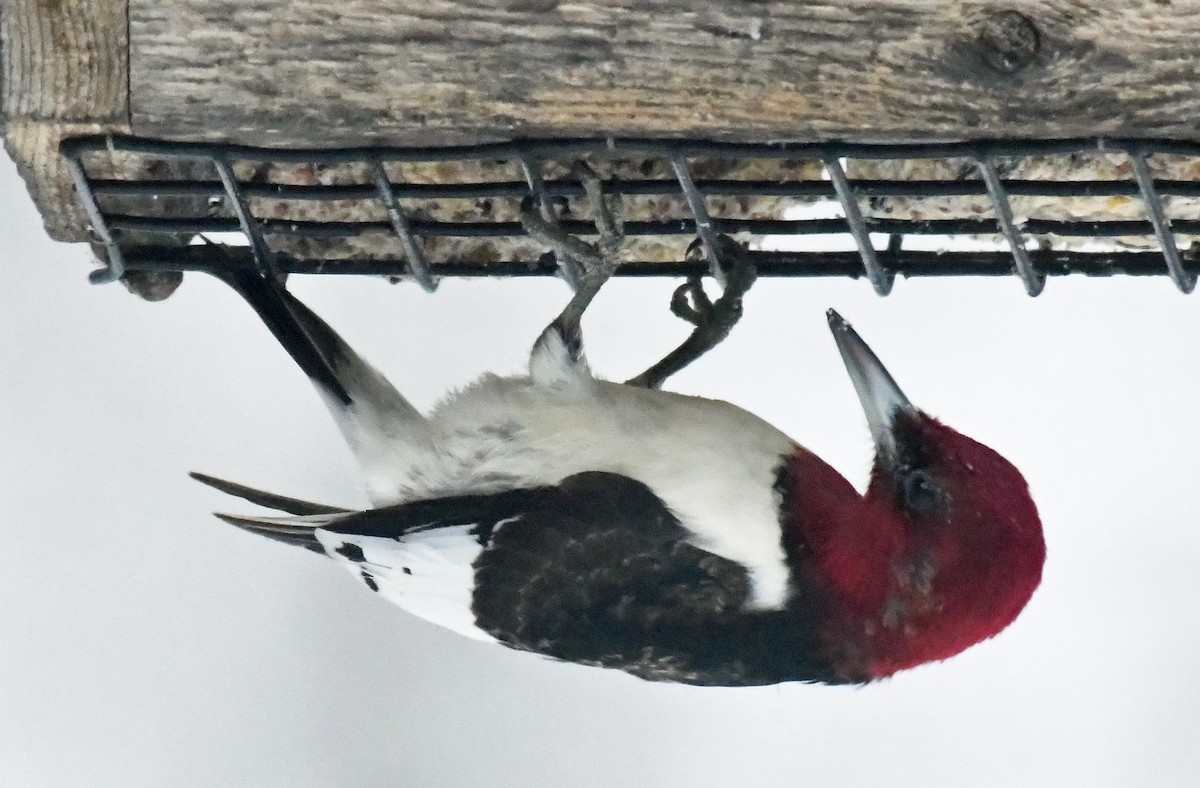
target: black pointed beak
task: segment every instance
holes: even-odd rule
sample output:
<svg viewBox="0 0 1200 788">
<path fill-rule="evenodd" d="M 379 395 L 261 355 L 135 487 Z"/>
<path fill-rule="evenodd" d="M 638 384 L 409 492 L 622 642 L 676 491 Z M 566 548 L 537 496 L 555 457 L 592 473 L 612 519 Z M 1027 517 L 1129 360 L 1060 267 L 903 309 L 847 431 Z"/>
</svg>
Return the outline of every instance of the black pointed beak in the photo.
<svg viewBox="0 0 1200 788">
<path fill-rule="evenodd" d="M 905 413 L 914 415 L 918 412 L 910 403 L 881 362 L 853 328 L 833 309 L 827 311 L 827 320 L 863 408 L 878 452 L 894 459 L 897 450 L 894 428 L 898 415 Z"/>
</svg>

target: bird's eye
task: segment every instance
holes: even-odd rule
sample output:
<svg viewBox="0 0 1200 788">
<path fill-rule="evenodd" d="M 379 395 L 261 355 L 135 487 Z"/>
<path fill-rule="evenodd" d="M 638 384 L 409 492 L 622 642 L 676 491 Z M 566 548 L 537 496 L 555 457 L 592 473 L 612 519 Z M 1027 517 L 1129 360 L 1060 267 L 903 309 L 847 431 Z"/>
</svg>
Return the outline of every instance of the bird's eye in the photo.
<svg viewBox="0 0 1200 788">
<path fill-rule="evenodd" d="M 908 473 L 904 481 L 904 491 L 906 507 L 912 512 L 920 514 L 928 514 L 938 507 L 939 499 L 939 492 L 928 473 L 919 470 Z"/>
</svg>

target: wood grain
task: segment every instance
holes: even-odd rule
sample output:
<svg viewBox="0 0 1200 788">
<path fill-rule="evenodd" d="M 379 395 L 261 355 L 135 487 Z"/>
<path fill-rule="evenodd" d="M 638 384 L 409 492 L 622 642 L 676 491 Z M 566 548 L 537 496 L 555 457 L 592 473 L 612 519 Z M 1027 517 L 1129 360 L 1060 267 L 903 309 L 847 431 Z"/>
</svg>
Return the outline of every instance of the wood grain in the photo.
<svg viewBox="0 0 1200 788">
<path fill-rule="evenodd" d="M 87 233 L 55 148 L 65 135 L 87 131 L 284 146 L 326 146 L 380 143 L 432 145 L 528 137 L 623 135 L 755 140 L 840 138 L 884 142 L 972 137 L 1153 136 L 1192 139 L 1200 137 L 1200 0 L 1058 0 L 995 2 L 932 0 L 726 0 L 699 4 L 677 0 L 340 0 L 5 0 L 0 6 L 0 96 L 7 150 L 15 157 L 54 238 L 82 241 Z"/>
<path fill-rule="evenodd" d="M 66 137 L 104 133 L 108 128 L 101 124 L 9 120 L 5 132 L 5 148 L 14 161 L 21 176 L 41 215 L 48 236 L 54 240 L 70 242 L 84 242 L 90 240 L 89 221 L 77 199 L 73 181 L 63 159 L 58 152 L 59 143 Z"/>
<path fill-rule="evenodd" d="M 342 0 L 133 0 L 131 7 L 132 125 L 139 134 L 285 145 L 330 145 L 382 141 L 400 144 L 437 144 L 513 137 L 617 134 L 765 140 L 842 137 L 861 140 L 1065 136 L 1104 134 L 1195 137 L 1200 127 L 1200 84 L 1196 43 L 1200 38 L 1200 0 L 1057 0 L 993 3 L 926 0 L 827 0 L 823 2 L 604 0 L 583 3 L 552 0 Z M 1035 32 L 1024 39 L 1013 17 L 1026 19 Z"/>
<path fill-rule="evenodd" d="M 107 122 L 126 122 L 128 110 L 128 69 L 127 4 L 120 0 L 5 0 L 0 9 L 0 70 L 4 84 L 3 113 L 7 119 Z"/>
<path fill-rule="evenodd" d="M 4 0 L 0 5 L 0 107 L 4 120 L 5 149 L 13 159 L 43 217 L 48 234 L 58 241 L 87 241 L 87 220 L 74 196 L 74 187 L 58 153 L 58 144 L 66 136 L 112 132 L 128 134 L 128 46 L 127 3 L 123 0 Z"/>
</svg>

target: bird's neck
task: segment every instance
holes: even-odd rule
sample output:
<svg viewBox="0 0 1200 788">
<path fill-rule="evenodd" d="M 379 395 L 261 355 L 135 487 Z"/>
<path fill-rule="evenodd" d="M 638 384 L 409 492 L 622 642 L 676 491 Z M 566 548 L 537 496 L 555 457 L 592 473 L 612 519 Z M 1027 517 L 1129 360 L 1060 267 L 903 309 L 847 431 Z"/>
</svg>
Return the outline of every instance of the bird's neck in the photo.
<svg viewBox="0 0 1200 788">
<path fill-rule="evenodd" d="M 875 679 L 927 662 L 945 659 L 999 631 L 1014 619 L 1037 585 L 1043 553 L 1039 533 L 1030 534 L 1031 544 L 981 524 L 967 531 L 968 541 L 945 532 L 918 532 L 873 496 L 862 497 L 837 471 L 807 450 L 798 449 L 779 477 L 784 506 L 784 542 L 793 576 L 792 602 L 797 614 L 820 623 L 828 658 L 835 673 L 845 680 Z"/>
<path fill-rule="evenodd" d="M 885 511 L 865 500 L 839 472 L 806 449 L 798 448 L 780 476 L 780 486 L 784 501 L 784 545 L 799 582 L 804 585 L 812 583 L 824 588 L 840 603 L 865 608 L 878 604 L 886 595 L 891 561 L 903 547 L 904 535 L 890 520 Z"/>
<path fill-rule="evenodd" d="M 944 658 L 948 645 L 931 641 L 926 630 L 937 623 L 940 603 L 933 589 L 934 558 L 931 546 L 917 543 L 906 527 L 884 506 L 859 494 L 843 476 L 814 454 L 798 448 L 780 479 L 785 503 L 785 545 L 793 571 L 793 605 L 804 607 L 803 616 L 820 620 L 829 659 L 835 672 L 846 680 L 867 680 L 933 659 Z"/>
</svg>

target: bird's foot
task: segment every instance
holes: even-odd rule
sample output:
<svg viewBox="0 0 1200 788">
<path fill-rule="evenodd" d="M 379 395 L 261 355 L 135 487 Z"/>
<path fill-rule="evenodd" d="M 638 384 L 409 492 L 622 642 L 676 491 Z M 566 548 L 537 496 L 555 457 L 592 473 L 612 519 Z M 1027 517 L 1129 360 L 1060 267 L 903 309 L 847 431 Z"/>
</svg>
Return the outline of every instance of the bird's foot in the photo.
<svg viewBox="0 0 1200 788">
<path fill-rule="evenodd" d="M 522 223 L 528 235 L 551 247 L 557 254 L 565 274 L 576 290 L 572 299 L 546 330 L 559 334 L 573 362 L 583 362 L 580 319 L 595 296 L 620 264 L 619 253 L 624 240 L 621 198 L 619 193 L 614 195 L 611 208 L 604 194 L 600 179 L 587 164 L 578 161 L 573 170 L 593 205 L 594 222 L 599 238 L 593 245 L 567 233 L 546 221 L 527 204 L 523 206 Z M 535 354 L 543 343 L 540 339 L 535 346 Z"/>
<path fill-rule="evenodd" d="M 589 293 L 589 301 L 619 266 L 619 253 L 624 241 L 622 200 L 619 192 L 611 195 L 612 206 L 605 196 L 600 178 L 586 163 L 579 161 L 574 166 L 572 172 L 579 181 L 593 207 L 593 220 L 599 237 L 596 243 L 590 243 L 567 233 L 554 223 L 543 217 L 528 198 L 523 204 L 521 219 L 523 228 L 529 236 L 551 248 L 555 252 L 564 276 L 577 293 Z"/>
<path fill-rule="evenodd" d="M 702 276 L 692 276 L 673 293 L 670 305 L 672 313 L 693 325 L 705 339 L 711 339 L 710 348 L 722 341 L 742 315 L 744 296 L 756 280 L 757 271 L 748 260 L 743 246 L 727 236 L 722 235 L 718 237 L 721 247 L 719 254 L 725 281 L 722 294 L 714 303 L 703 289 Z"/>
<path fill-rule="evenodd" d="M 745 253 L 744 247 L 723 234 L 719 239 L 718 259 L 722 261 L 725 284 L 722 294 L 714 301 L 705 293 L 700 275 L 691 277 L 673 293 L 670 305 L 672 313 L 695 326 L 693 332 L 684 343 L 640 375 L 628 381 L 628 384 L 655 389 L 660 388 L 667 378 L 680 371 L 713 348 L 726 338 L 743 313 L 743 297 L 756 280 L 757 272 Z"/>
</svg>

